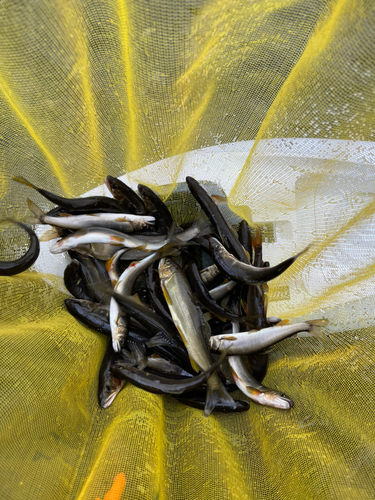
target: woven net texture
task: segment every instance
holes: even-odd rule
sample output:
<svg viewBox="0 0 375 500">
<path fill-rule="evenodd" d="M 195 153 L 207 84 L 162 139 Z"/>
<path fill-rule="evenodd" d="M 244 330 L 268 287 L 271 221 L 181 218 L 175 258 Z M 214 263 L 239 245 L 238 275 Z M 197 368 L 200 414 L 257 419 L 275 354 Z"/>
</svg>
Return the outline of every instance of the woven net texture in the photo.
<svg viewBox="0 0 375 500">
<path fill-rule="evenodd" d="M 144 182 L 168 199 L 186 175 L 215 183 L 223 191 L 233 212 L 270 230 L 263 251 L 272 266 L 313 242 L 313 247 L 279 278 L 269 283 L 270 314 L 294 320 L 326 317 L 330 321 L 326 338 L 286 339 L 272 349 L 265 385 L 286 393 L 296 403 L 290 412 L 251 404 L 249 411 L 241 414 L 213 414 L 206 419 L 201 411 L 185 406 L 168 397 L 149 394 L 128 384 L 108 410 L 100 409 L 97 400 L 98 372 L 107 340 L 79 323 L 65 310 L 62 276 L 54 272 L 55 256 L 17 276 L 0 278 L 0 499 L 214 500 L 373 499 L 375 486 L 374 380 L 375 162 L 374 142 L 375 4 L 370 0 L 180 0 L 39 0 L 31 2 L 5 0 L 0 5 L 0 217 L 28 217 L 27 196 L 45 211 L 53 206 L 36 192 L 10 179 L 19 174 L 39 186 L 67 197 L 76 197 L 102 185 L 105 175 L 128 176 L 131 182 Z M 0 260 L 11 260 L 23 253 L 29 240 L 14 226 L 1 225 Z M 190 213 L 190 201 L 186 199 L 180 214 Z"/>
</svg>

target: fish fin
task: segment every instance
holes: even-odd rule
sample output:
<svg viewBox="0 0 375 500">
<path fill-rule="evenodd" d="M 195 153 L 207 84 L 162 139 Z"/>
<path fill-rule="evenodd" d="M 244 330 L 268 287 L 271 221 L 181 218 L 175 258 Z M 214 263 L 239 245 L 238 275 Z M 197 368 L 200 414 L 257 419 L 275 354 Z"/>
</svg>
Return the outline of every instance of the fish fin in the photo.
<svg viewBox="0 0 375 500">
<path fill-rule="evenodd" d="M 313 325 L 310 331 L 310 333 L 311 335 L 317 338 L 322 339 L 324 338 L 324 334 L 322 331 L 321 327 Z"/>
<path fill-rule="evenodd" d="M 209 321 L 214 317 L 211 312 L 208 311 L 203 314 L 206 321 Z"/>
<path fill-rule="evenodd" d="M 40 219 L 36 217 L 33 217 L 29 216 L 31 217 L 26 217 L 21 221 L 28 224 L 41 224 L 41 223 Z"/>
<path fill-rule="evenodd" d="M 201 210 L 197 218 L 188 229 L 187 229 L 181 234 L 175 234 L 174 239 L 180 242 L 190 241 L 190 239 L 197 238 L 213 233 L 213 228 L 204 211 Z M 198 234 L 194 237 L 190 231 L 197 230 Z"/>
<path fill-rule="evenodd" d="M 43 235 L 39 237 L 39 241 L 42 242 L 47 242 L 60 237 L 61 236 L 60 233 L 56 227 L 53 227 L 53 228 L 46 231 Z"/>
<path fill-rule="evenodd" d="M 121 346 L 119 340 L 117 338 L 113 338 L 112 341 L 112 346 L 114 351 L 117 352 L 121 352 Z"/>
<path fill-rule="evenodd" d="M 128 342 L 128 346 L 134 358 L 135 364 L 135 365 L 138 369 L 143 370 L 147 365 L 146 349 L 144 345 L 133 342 Z"/>
<path fill-rule="evenodd" d="M 201 369 L 193 359 L 193 358 L 189 356 L 190 363 L 192 367 L 196 372 L 200 372 L 201 370 Z"/>
<path fill-rule="evenodd" d="M 323 318 L 322 319 L 312 320 L 307 321 L 307 323 L 313 326 L 317 326 L 322 327 L 327 326 L 329 322 L 327 319 Z"/>
<path fill-rule="evenodd" d="M 211 414 L 217 404 L 220 403 L 231 408 L 236 408 L 236 403 L 225 388 L 221 381 L 219 387 L 215 386 L 214 388 L 209 382 L 207 385 L 206 401 L 205 403 L 204 414 L 207 418 Z M 212 376 L 208 379 L 210 380 Z"/>
<path fill-rule="evenodd" d="M 248 315 L 248 306 L 247 302 L 242 299 L 241 300 L 241 304 L 242 308 L 245 312 L 246 315 Z"/>
<path fill-rule="evenodd" d="M 198 229 L 199 229 L 199 237 L 204 236 L 212 233 L 213 232 L 213 228 L 207 216 L 203 210 L 201 208 L 201 210 L 196 220 L 192 225 Z"/>
<path fill-rule="evenodd" d="M 44 213 L 38 206 L 29 199 L 27 199 L 27 203 L 28 207 L 33 214 L 37 217 L 40 222 L 43 222 L 42 219 L 45 214 Z"/>
<path fill-rule="evenodd" d="M 216 195 L 212 195 L 211 193 L 211 198 L 215 200 L 214 201 L 218 204 L 221 204 L 228 203 L 228 198 L 226 196 Z"/>
<path fill-rule="evenodd" d="M 310 330 L 298 333 L 296 336 L 298 337 L 302 337 L 311 336 L 321 339 L 323 339 L 325 336 L 322 330 L 322 327 L 326 326 L 328 324 L 328 320 L 324 319 L 319 319 L 315 320 L 305 321 L 311 326 Z"/>
<path fill-rule="evenodd" d="M 147 347 L 152 348 L 158 346 L 167 346 L 171 345 L 169 340 L 164 333 L 160 331 L 149 340 L 146 343 Z"/>
<path fill-rule="evenodd" d="M 25 185 L 34 189 L 38 191 L 40 189 L 25 179 L 24 177 L 20 176 L 14 177 L 13 175 L 12 179 L 17 182 Z"/>
</svg>

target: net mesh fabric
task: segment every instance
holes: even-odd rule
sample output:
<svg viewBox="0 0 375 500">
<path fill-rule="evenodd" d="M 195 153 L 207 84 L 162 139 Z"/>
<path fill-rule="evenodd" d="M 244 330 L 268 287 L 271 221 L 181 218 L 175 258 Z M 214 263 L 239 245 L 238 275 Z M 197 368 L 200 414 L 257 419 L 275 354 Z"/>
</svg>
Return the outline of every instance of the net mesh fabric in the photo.
<svg viewBox="0 0 375 500">
<path fill-rule="evenodd" d="M 292 499 L 373 498 L 374 483 L 374 319 L 374 133 L 374 3 L 369 1 L 180 1 L 41 1 L 0 3 L 0 207 L 2 216 L 27 217 L 27 196 L 44 209 L 52 206 L 37 193 L 11 180 L 12 175 L 22 175 L 35 184 L 68 197 L 78 196 L 103 183 L 105 175 L 122 175 L 158 188 L 166 199 L 187 173 L 200 180 L 216 181 L 229 197 L 229 207 L 251 223 L 272 221 L 276 240 L 265 245 L 265 257 L 273 264 L 314 242 L 314 246 L 279 279 L 270 283 L 270 313 L 290 318 L 329 317 L 332 335 L 322 341 L 312 338 L 286 339 L 272 350 L 265 385 L 286 393 L 296 404 L 290 412 L 257 406 L 242 414 L 203 416 L 203 412 L 182 406 L 171 398 L 148 394 L 128 384 L 109 409 L 101 410 L 97 402 L 97 375 L 107 340 L 81 325 L 65 311 L 61 277 L 35 269 L 0 281 L 1 309 L 0 497 L 6 499 L 103 499 L 120 473 L 125 473 L 126 486 L 117 499 Z M 1 259 L 13 259 L 16 242 L 28 243 L 15 227 L 0 236 Z"/>
</svg>

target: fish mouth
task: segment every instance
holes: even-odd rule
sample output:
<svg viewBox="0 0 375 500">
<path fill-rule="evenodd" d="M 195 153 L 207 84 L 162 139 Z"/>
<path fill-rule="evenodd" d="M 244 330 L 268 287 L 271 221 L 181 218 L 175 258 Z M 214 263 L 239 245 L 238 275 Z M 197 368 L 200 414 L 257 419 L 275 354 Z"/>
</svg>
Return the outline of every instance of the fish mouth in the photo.
<svg viewBox="0 0 375 500">
<path fill-rule="evenodd" d="M 102 402 L 100 406 L 105 409 L 109 407 L 111 405 L 117 394 L 117 392 L 114 392 Z"/>
<path fill-rule="evenodd" d="M 290 399 L 282 397 L 279 397 L 275 402 L 276 404 L 274 405 L 278 408 L 288 410 L 292 408 L 294 404 Z"/>
<path fill-rule="evenodd" d="M 107 177 L 104 182 L 106 186 L 110 191 L 112 186 L 113 184 L 113 180 L 111 183 L 111 179 L 110 179 Z"/>
</svg>

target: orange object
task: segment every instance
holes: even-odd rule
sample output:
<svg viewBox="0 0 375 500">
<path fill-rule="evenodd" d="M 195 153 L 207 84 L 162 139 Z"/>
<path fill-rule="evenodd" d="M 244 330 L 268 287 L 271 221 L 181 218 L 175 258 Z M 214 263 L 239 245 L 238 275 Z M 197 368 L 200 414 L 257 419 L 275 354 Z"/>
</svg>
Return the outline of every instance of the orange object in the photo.
<svg viewBox="0 0 375 500">
<path fill-rule="evenodd" d="M 125 488 L 126 482 L 125 474 L 121 472 L 115 476 L 112 487 L 111 488 L 107 493 L 104 498 L 104 500 L 121 500 L 121 497 L 123 492 Z M 98 496 L 95 500 L 101 500 Z"/>
</svg>

